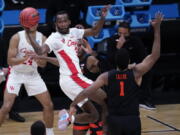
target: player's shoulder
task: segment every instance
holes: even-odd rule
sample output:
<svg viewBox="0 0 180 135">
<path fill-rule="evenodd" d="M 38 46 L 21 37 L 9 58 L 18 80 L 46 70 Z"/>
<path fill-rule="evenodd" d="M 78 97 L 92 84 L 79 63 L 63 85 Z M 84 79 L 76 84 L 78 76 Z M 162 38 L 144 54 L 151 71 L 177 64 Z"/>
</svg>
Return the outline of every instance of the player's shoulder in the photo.
<svg viewBox="0 0 180 135">
<path fill-rule="evenodd" d="M 40 31 L 36 31 L 36 35 L 41 38 L 42 37 L 44 39 L 48 38 L 41 32 Z"/>
<path fill-rule="evenodd" d="M 84 30 L 85 29 L 80 29 L 73 27 L 75 28 L 70 28 L 70 33 L 73 34 L 80 31 Z"/>
<path fill-rule="evenodd" d="M 78 30 L 78 29 L 74 27 L 69 29 L 71 33 L 72 32 Z"/>
<path fill-rule="evenodd" d="M 45 36 L 44 35 L 42 32 L 38 31 L 36 31 L 37 34 Z"/>
<path fill-rule="evenodd" d="M 16 41 L 20 39 L 19 33 L 22 31 L 18 32 L 11 36 L 11 40 L 15 41 L 16 39 Z"/>
<path fill-rule="evenodd" d="M 52 32 L 50 36 L 47 38 L 56 38 L 60 37 L 60 34 L 57 32 Z"/>
</svg>

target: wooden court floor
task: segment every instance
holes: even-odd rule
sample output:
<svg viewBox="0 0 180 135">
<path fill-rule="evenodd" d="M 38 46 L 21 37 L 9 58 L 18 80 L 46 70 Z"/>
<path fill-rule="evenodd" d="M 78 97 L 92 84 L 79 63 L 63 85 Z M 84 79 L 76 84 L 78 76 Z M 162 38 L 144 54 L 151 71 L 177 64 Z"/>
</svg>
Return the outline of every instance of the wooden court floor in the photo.
<svg viewBox="0 0 180 135">
<path fill-rule="evenodd" d="M 154 111 L 150 111 L 142 109 L 140 109 L 141 114 L 142 128 L 142 135 L 180 135 L 180 104 L 175 104 L 171 105 L 157 105 L 157 109 Z M 29 130 L 30 130 L 30 126 L 33 122 L 37 120 L 42 119 L 42 113 L 40 112 L 31 112 L 27 113 L 22 113 L 20 114 L 26 118 L 26 122 L 24 123 L 18 123 L 8 119 L 8 117 L 2 126 L 0 128 L 0 135 L 30 135 Z M 55 135 L 72 135 L 72 129 L 71 125 L 66 131 L 59 131 L 57 127 L 58 111 L 54 111 L 55 115 L 54 127 Z"/>
</svg>

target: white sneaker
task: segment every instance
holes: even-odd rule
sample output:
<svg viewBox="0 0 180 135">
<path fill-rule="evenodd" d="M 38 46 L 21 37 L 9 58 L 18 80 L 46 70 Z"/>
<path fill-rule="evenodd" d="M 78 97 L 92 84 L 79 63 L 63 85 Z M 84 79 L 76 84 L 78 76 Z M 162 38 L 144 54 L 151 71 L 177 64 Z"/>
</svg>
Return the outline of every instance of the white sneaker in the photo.
<svg viewBox="0 0 180 135">
<path fill-rule="evenodd" d="M 70 123 L 69 118 L 69 114 L 67 110 L 65 109 L 61 109 L 63 110 L 60 110 L 59 114 L 58 127 L 60 130 L 66 130 L 68 126 Z"/>
<path fill-rule="evenodd" d="M 152 104 L 147 102 L 148 103 L 140 104 L 139 103 L 139 107 L 142 108 L 149 110 L 155 110 L 156 109 L 155 105 Z"/>
</svg>

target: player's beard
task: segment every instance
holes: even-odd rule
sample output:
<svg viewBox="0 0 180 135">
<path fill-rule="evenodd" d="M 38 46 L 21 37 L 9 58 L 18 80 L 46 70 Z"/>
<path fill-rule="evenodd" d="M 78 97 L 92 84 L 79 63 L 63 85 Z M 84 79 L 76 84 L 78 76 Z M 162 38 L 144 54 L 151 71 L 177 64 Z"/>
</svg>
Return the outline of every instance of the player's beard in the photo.
<svg viewBox="0 0 180 135">
<path fill-rule="evenodd" d="M 67 28 L 58 28 L 59 33 L 64 34 L 68 34 L 69 32 L 69 27 Z"/>
</svg>

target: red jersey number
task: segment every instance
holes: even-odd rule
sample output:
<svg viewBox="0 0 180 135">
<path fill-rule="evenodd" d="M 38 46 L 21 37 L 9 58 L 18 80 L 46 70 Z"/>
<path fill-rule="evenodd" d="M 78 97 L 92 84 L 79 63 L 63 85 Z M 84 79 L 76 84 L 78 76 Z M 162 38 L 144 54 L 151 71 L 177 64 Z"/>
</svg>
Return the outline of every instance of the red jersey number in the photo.
<svg viewBox="0 0 180 135">
<path fill-rule="evenodd" d="M 122 81 L 120 81 L 120 96 L 124 96 L 124 82 Z"/>
</svg>

